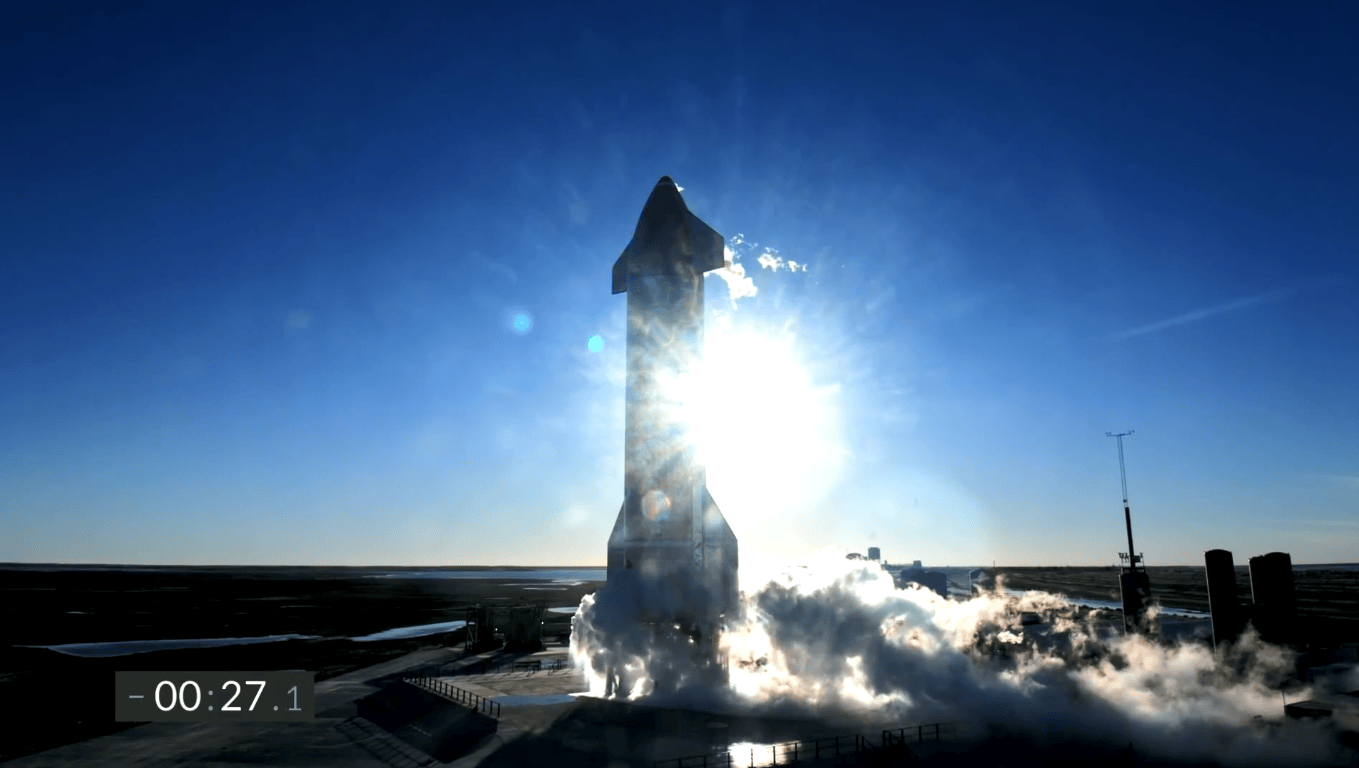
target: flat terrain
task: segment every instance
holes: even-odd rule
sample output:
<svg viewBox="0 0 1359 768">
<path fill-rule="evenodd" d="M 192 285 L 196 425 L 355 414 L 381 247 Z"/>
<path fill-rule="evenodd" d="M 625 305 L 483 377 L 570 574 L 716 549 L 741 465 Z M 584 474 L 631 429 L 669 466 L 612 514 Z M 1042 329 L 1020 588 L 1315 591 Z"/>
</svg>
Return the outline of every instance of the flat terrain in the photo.
<svg viewBox="0 0 1359 768">
<path fill-rule="evenodd" d="M 1294 578 L 1299 618 L 1316 626 L 1317 632 L 1339 642 L 1359 642 L 1359 570 L 1294 570 Z M 1113 567 L 1045 567 L 1025 568 L 1003 567 L 993 571 L 1009 588 L 1023 590 L 1040 590 L 1064 594 L 1072 598 L 1120 601 L 1118 569 Z M 1164 606 L 1209 611 L 1203 566 L 1152 566 L 1147 569 L 1154 598 Z M 1236 566 L 1238 600 L 1244 605 L 1252 603 L 1248 566 Z"/>
<path fill-rule="evenodd" d="M 429 647 L 450 644 L 461 647 L 461 633 L 382 642 L 356 642 L 346 639 L 396 628 L 459 620 L 472 604 L 507 605 L 534 602 L 551 607 L 578 605 L 582 596 L 597 590 L 600 584 L 556 584 L 539 579 L 367 578 L 363 569 L 223 568 L 58 571 L 18 567 L 0 569 L 0 595 L 10 621 L 0 622 L 0 700 L 24 703 L 10 708 L 0 742 L 0 761 L 136 726 L 113 721 L 113 672 L 120 670 L 247 670 L 302 669 L 316 672 L 318 682 Z M 16 646 L 92 642 L 268 636 L 283 634 L 317 636 L 313 639 L 199 649 L 169 650 L 107 658 L 80 658 L 42 649 Z M 558 633 L 569 631 L 569 614 L 544 614 L 550 648 Z"/>
<path fill-rule="evenodd" d="M 579 677 L 566 673 L 464 677 L 455 669 L 474 660 L 460 659 L 461 632 L 382 642 L 355 642 L 347 639 L 391 629 L 463 619 L 467 605 L 537 603 L 550 607 L 575 605 L 602 583 L 568 584 L 504 575 L 493 578 L 373 578 L 363 569 L 234 568 L 110 570 L 91 569 L 60 570 L 0 566 L 0 594 L 12 619 L 0 625 L 0 700 L 10 702 L 0 740 L 0 762 L 59 747 L 59 751 L 20 760 L 20 765 L 108 765 L 109 749 L 135 750 L 183 748 L 188 763 L 218 765 L 246 762 L 287 764 L 280 746 L 299 738 L 320 740 L 308 747 L 337 756 L 361 749 L 354 765 L 367 764 L 364 749 L 402 749 L 382 733 L 346 733 L 365 721 L 353 719 L 353 698 L 371 693 L 411 664 L 481 695 L 548 695 L 579 690 Z M 306 669 L 317 673 L 318 718 L 335 726 L 319 729 L 287 724 L 224 726 L 113 722 L 113 672 L 119 670 L 228 670 Z M 457 764 L 513 765 L 549 750 L 590 765 L 600 754 L 698 753 L 714 718 L 692 723 L 649 720 L 663 715 L 638 710 L 635 732 L 667 732 L 663 739 L 632 743 L 617 711 L 599 712 L 599 706 L 552 705 L 507 708 L 498 736 Z M 1335 629 L 1343 642 L 1359 641 L 1359 571 L 1294 571 L 1301 615 Z M 88 642 L 265 636 L 303 634 L 315 639 L 203 649 L 170 650 L 108 658 L 81 658 L 24 646 Z M 998 570 L 1010 588 L 1048 590 L 1079 598 L 1119 600 L 1116 570 L 1108 568 L 1003 568 Z M 1202 567 L 1154 567 L 1149 570 L 1154 594 L 1168 606 L 1207 610 Z M 559 655 L 565 649 L 551 640 L 569 628 L 570 615 L 546 613 L 548 647 Z M 1249 602 L 1249 579 L 1245 567 L 1237 569 L 1242 602 Z M 396 753 L 374 756 L 375 765 L 403 764 Z M 788 730 L 805 737 L 805 724 Z M 157 755 L 138 753 L 154 764 Z"/>
</svg>

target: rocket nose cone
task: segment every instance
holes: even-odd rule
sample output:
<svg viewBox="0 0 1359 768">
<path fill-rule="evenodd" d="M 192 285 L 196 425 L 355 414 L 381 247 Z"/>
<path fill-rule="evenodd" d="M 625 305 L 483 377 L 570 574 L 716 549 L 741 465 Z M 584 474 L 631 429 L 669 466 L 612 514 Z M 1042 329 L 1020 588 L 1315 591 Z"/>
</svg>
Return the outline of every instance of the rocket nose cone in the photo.
<svg viewBox="0 0 1359 768">
<path fill-rule="evenodd" d="M 678 223 L 683 221 L 687 207 L 676 185 L 666 176 L 660 180 L 648 198 L 639 221 L 639 230 L 666 223 Z"/>
</svg>

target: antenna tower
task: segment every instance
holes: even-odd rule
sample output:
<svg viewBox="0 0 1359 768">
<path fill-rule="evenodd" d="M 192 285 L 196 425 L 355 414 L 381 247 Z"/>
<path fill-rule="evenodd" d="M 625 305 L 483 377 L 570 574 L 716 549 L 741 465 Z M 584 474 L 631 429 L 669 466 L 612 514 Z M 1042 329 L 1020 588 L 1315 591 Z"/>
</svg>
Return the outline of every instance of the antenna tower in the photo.
<svg viewBox="0 0 1359 768">
<path fill-rule="evenodd" d="M 1122 437 L 1133 434 L 1133 429 L 1127 432 L 1119 433 L 1106 432 L 1106 436 L 1115 437 L 1117 441 L 1118 449 L 1123 500 L 1125 511 L 1125 521 L 1128 541 L 1127 570 L 1135 573 L 1138 569 L 1138 564 L 1142 559 L 1136 552 L 1134 548 L 1127 489 Z"/>
</svg>

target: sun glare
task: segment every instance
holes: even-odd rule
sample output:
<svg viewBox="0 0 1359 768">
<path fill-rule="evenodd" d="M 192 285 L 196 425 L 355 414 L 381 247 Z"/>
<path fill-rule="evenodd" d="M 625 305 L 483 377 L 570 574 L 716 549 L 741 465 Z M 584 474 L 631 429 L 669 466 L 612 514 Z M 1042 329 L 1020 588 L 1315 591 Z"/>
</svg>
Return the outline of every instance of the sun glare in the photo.
<svg viewBox="0 0 1359 768">
<path fill-rule="evenodd" d="M 842 446 L 836 402 L 838 385 L 816 387 L 798 357 L 795 339 L 772 337 L 750 331 L 735 331 L 719 326 L 707 334 L 703 363 L 686 388 L 699 455 L 707 469 L 709 487 L 730 520 L 749 520 L 791 511 L 820 499 L 838 477 L 847 452 Z"/>
</svg>

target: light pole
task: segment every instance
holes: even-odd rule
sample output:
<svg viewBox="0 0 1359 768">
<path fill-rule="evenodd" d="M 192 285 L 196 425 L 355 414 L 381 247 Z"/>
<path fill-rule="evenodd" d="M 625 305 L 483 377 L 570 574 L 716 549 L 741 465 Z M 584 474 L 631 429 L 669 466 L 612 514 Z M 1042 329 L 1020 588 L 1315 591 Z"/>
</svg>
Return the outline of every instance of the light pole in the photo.
<svg viewBox="0 0 1359 768">
<path fill-rule="evenodd" d="M 1128 503 L 1122 437 L 1132 434 L 1131 430 L 1124 433 L 1106 433 L 1107 436 L 1115 437 L 1118 441 L 1120 469 L 1128 540 L 1127 566 L 1119 578 L 1122 597 L 1125 627 L 1125 631 L 1132 634 L 1145 624 L 1145 608 L 1151 595 L 1148 575 L 1144 570 L 1138 571 L 1138 562 L 1142 559 L 1135 553 L 1131 526 L 1130 507 Z"/>
<path fill-rule="evenodd" d="M 1128 556 L 1130 570 L 1136 571 L 1139 558 L 1135 553 L 1130 516 L 1130 508 L 1128 499 L 1122 437 L 1133 434 L 1132 429 L 1127 432 L 1115 434 L 1111 432 L 1106 433 L 1106 436 L 1115 437 L 1117 441 L 1120 469 L 1120 474 L 1125 512 L 1125 520 L 1128 542 Z"/>
</svg>

